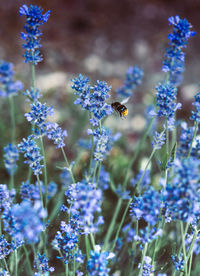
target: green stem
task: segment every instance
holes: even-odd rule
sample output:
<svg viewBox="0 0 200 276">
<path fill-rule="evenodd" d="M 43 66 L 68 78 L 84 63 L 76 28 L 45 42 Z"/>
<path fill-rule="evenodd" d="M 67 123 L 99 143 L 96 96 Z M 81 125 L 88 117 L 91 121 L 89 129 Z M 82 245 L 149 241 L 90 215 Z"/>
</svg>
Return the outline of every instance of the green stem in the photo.
<svg viewBox="0 0 200 276">
<path fill-rule="evenodd" d="M 185 244 L 185 235 L 184 228 L 182 220 L 180 223 L 181 227 L 181 232 L 182 246 L 183 250 L 184 262 L 184 270 L 185 274 L 183 275 L 188 276 L 187 271 L 187 258 Z"/>
<path fill-rule="evenodd" d="M 193 135 L 189 149 L 188 153 L 187 158 L 190 156 L 193 145 L 194 140 L 196 136 L 198 129 L 198 124 L 199 123 L 195 122 L 195 127 Z"/>
<path fill-rule="evenodd" d="M 92 182 L 93 184 L 96 176 L 96 172 L 98 167 L 99 162 L 98 161 L 95 163 L 95 167 L 93 173 Z"/>
<path fill-rule="evenodd" d="M 68 264 L 65 264 L 65 275 L 68 276 Z"/>
<path fill-rule="evenodd" d="M 127 167 L 125 179 L 122 186 L 124 187 L 124 190 L 126 188 L 129 177 L 129 172 L 134 163 L 137 158 L 139 153 L 143 146 L 145 141 L 152 126 L 154 119 L 155 118 L 152 118 L 145 131 L 143 136 L 138 145 L 136 150 Z"/>
<path fill-rule="evenodd" d="M 86 253 L 87 259 L 88 261 L 90 257 L 90 253 L 89 253 L 91 249 L 90 246 L 88 236 L 89 235 L 85 235 L 85 239 Z"/>
<path fill-rule="evenodd" d="M 120 223 L 118 227 L 118 230 L 117 230 L 115 238 L 113 244 L 111 251 L 112 253 L 114 249 L 119 235 L 120 231 L 125 219 L 127 213 L 130 205 L 132 201 L 132 199 L 129 199 L 128 203 L 125 210 Z"/>
<path fill-rule="evenodd" d="M 144 258 L 145 258 L 148 246 L 148 243 L 145 243 L 145 244 L 142 254 L 141 264 L 138 276 L 141 276 L 142 274 L 144 262 Z"/>
<path fill-rule="evenodd" d="M 25 244 L 23 244 L 23 248 L 25 253 L 26 259 L 28 266 L 29 274 L 30 272 L 33 276 L 32 270 L 32 267 L 30 261 L 29 254 L 26 248 Z"/>
<path fill-rule="evenodd" d="M 120 211 L 123 200 L 120 198 L 119 197 L 116 208 L 115 209 L 114 213 L 112 217 L 112 219 L 107 232 L 104 240 L 104 244 L 103 247 L 105 250 L 106 252 L 108 249 L 108 245 L 110 244 L 108 244 L 113 231 L 115 224 L 116 226 L 116 221 L 119 211 Z"/>
<path fill-rule="evenodd" d="M 18 274 L 18 257 L 17 250 L 16 248 L 14 252 L 15 256 L 15 276 L 19 275 Z M 16 245 L 16 240 L 15 243 Z"/>
<path fill-rule="evenodd" d="M 10 274 L 8 266 L 6 261 L 4 257 L 3 260 L 3 261 L 6 269 L 9 274 Z"/>
<path fill-rule="evenodd" d="M 93 250 L 95 250 L 95 241 L 94 237 L 92 233 L 90 233 L 91 245 L 92 243 Z"/>
<path fill-rule="evenodd" d="M 166 154 L 169 154 L 169 132 L 168 125 L 168 121 L 166 118 L 166 125 L 165 123 L 166 127 Z"/>
<path fill-rule="evenodd" d="M 35 92 L 35 66 L 33 63 L 31 68 L 32 70 L 32 87 Z"/>
<path fill-rule="evenodd" d="M 99 177 L 101 169 L 102 163 L 103 162 L 99 161 L 99 165 L 96 178 L 96 184 L 98 187 Z"/>
<path fill-rule="evenodd" d="M 69 170 L 71 178 L 74 184 L 75 183 L 76 183 L 73 173 L 68 161 L 67 157 L 63 148 L 62 146 L 61 149 L 61 150 L 63 154 L 64 159 L 67 165 L 67 169 Z"/>
<path fill-rule="evenodd" d="M 10 109 L 11 123 L 11 140 L 14 145 L 15 142 L 15 135 L 16 131 L 15 118 L 15 110 L 13 96 L 9 96 Z"/>
<path fill-rule="evenodd" d="M 43 158 L 44 170 L 44 181 L 45 189 L 44 202 L 44 206 L 47 207 L 47 203 L 48 187 L 47 172 L 46 159 L 44 147 L 43 139 L 41 135 L 41 132 L 40 135 L 40 141 L 42 153 L 44 160 Z"/>
<path fill-rule="evenodd" d="M 37 180 L 39 189 L 41 204 L 42 204 L 42 208 L 44 209 L 44 205 L 43 196 L 41 188 L 41 185 L 39 176 L 37 174 Z"/>
</svg>

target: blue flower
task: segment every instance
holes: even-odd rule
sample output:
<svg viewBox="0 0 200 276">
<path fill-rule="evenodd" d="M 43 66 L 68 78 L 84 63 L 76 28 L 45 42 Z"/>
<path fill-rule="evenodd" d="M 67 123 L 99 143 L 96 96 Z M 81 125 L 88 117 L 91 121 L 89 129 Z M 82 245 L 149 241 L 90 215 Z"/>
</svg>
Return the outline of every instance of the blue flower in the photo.
<svg viewBox="0 0 200 276">
<path fill-rule="evenodd" d="M 142 83 L 143 74 L 144 74 L 143 70 L 138 67 L 139 66 L 135 66 L 133 67 L 129 67 L 126 73 L 126 78 L 122 87 L 116 90 L 118 95 L 123 97 L 126 98 L 132 96 L 133 92 L 136 88 L 138 86 Z"/>
<path fill-rule="evenodd" d="M 57 256 L 57 258 L 62 260 L 65 264 L 69 263 L 73 258 L 74 260 L 75 255 L 77 252 L 77 248 L 80 232 L 79 234 L 78 228 L 74 227 L 72 221 L 69 222 L 69 224 L 66 224 L 63 220 L 60 227 L 61 231 L 57 231 L 57 233 L 52 243 L 53 247 L 57 250 L 61 252 L 62 256 Z"/>
<path fill-rule="evenodd" d="M 145 229 L 140 229 L 139 231 L 139 235 L 135 235 L 134 238 L 134 240 L 138 242 L 140 250 L 143 250 L 143 246 L 147 243 L 151 243 L 154 240 L 163 235 L 163 231 L 162 229 L 158 229 L 155 227 L 152 228 L 148 227 L 143 228 Z"/>
<path fill-rule="evenodd" d="M 134 201 L 131 203 L 130 210 L 131 217 L 135 218 L 138 220 L 143 219 L 148 223 L 151 225 L 155 225 L 158 222 L 159 218 L 160 211 L 161 205 L 161 194 L 152 187 L 151 187 L 146 191 L 145 191 L 143 195 L 136 197 L 134 197 Z"/>
<path fill-rule="evenodd" d="M 66 130 L 62 130 L 57 123 L 47 123 L 46 126 L 46 134 L 48 138 L 48 139 L 53 140 L 53 141 L 56 146 L 56 148 L 61 148 L 65 146 L 64 139 L 66 136 L 67 138 L 67 132 Z"/>
<path fill-rule="evenodd" d="M 46 124 L 45 123 L 47 116 L 52 116 L 53 114 L 53 107 L 47 107 L 45 102 L 44 104 L 43 104 L 38 101 L 37 101 L 30 105 L 31 107 L 31 111 L 25 114 L 26 119 L 34 125 L 35 124 L 38 128 L 44 132 Z"/>
<path fill-rule="evenodd" d="M 199 124 L 200 122 L 200 91 L 199 94 L 198 92 L 196 96 L 195 94 L 195 102 L 192 104 L 196 107 L 196 111 L 192 111 L 192 115 L 190 119 L 193 120 Z"/>
<path fill-rule="evenodd" d="M 188 127 L 186 123 L 184 121 L 181 125 L 181 134 L 179 140 L 178 148 L 177 150 L 177 154 L 179 158 L 183 158 L 187 157 L 192 140 L 194 133 L 194 127 Z M 200 139 L 197 137 L 195 137 L 193 142 L 192 149 L 190 155 L 197 158 L 200 158 Z"/>
<path fill-rule="evenodd" d="M 171 255 L 171 257 L 177 271 L 180 271 L 184 269 L 184 262 L 183 255 L 182 252 L 179 256 L 179 257 L 176 255 Z"/>
<path fill-rule="evenodd" d="M 167 119 L 170 126 L 173 126 L 174 122 L 174 117 L 175 111 L 181 107 L 181 105 L 180 104 L 176 104 L 177 88 L 173 86 L 170 82 L 162 82 L 164 83 L 159 83 L 156 87 L 157 92 L 156 95 L 156 105 L 158 108 L 157 116 L 159 117 L 163 117 Z"/>
<path fill-rule="evenodd" d="M 28 183 L 30 182 L 28 181 L 24 182 L 22 182 L 20 189 L 20 194 L 22 199 L 24 199 L 29 200 L 33 202 L 37 200 L 40 200 L 40 193 L 39 189 L 38 182 L 36 182 L 36 185 Z M 48 199 L 49 199 L 54 196 L 57 191 L 57 185 L 55 182 L 51 181 L 48 185 L 47 192 Z M 40 180 L 41 190 L 44 195 L 45 191 L 45 188 L 42 182 Z"/>
<path fill-rule="evenodd" d="M 24 56 L 25 58 L 25 62 L 29 62 L 35 65 L 37 65 L 37 63 L 42 61 L 43 59 L 38 49 L 41 48 L 40 39 L 40 37 L 42 34 L 39 28 L 42 25 L 46 22 L 47 22 L 50 14 L 50 11 L 48 11 L 44 14 L 42 14 L 43 10 L 42 8 L 35 5 L 35 6 L 31 4 L 29 7 L 27 5 L 23 5 L 19 10 L 20 16 L 25 15 L 26 17 L 26 23 L 24 27 L 26 32 L 22 32 L 21 34 L 21 38 L 25 40 L 25 44 L 23 44 L 23 48 L 25 48 L 25 52 Z"/>
<path fill-rule="evenodd" d="M 95 130 L 88 129 L 87 133 L 89 134 L 87 135 L 93 135 L 94 137 L 95 150 L 94 151 L 94 159 L 97 161 L 103 161 L 106 157 L 107 155 L 110 151 L 114 142 L 118 140 L 121 135 L 120 133 L 116 133 L 115 135 L 112 135 L 112 132 L 107 128 L 101 127 L 101 131 L 99 128 L 93 129 Z"/>
<path fill-rule="evenodd" d="M 49 267 L 48 261 L 49 261 L 47 257 L 43 254 L 38 253 L 35 259 L 34 260 L 34 268 L 38 270 L 37 271 L 35 274 L 34 272 L 34 276 L 41 276 L 45 274 L 45 272 L 52 272 L 54 271 L 54 267 Z"/>
<path fill-rule="evenodd" d="M 13 199 L 15 195 L 15 191 L 14 189 L 10 191 L 7 189 L 7 185 L 0 184 L 0 212 L 3 212 L 3 210 L 7 210 L 10 209 L 13 201 Z"/>
<path fill-rule="evenodd" d="M 200 201 L 199 190 L 200 186 L 199 182 L 200 178 L 199 171 L 199 167 L 200 163 L 199 160 L 193 157 L 185 158 L 181 160 L 176 159 L 173 169 L 174 169 L 173 176 L 172 180 L 166 185 L 166 189 L 163 193 L 163 200 L 165 205 L 166 213 L 166 217 L 169 217 L 174 220 L 181 220 L 185 222 L 195 223 L 196 217 L 198 218 L 200 214 Z"/>
<path fill-rule="evenodd" d="M 33 206 L 30 201 L 24 200 L 19 204 L 15 204 L 8 210 L 4 210 L 3 216 L 4 230 L 17 240 L 23 240 L 23 239 L 28 243 L 35 243 L 39 241 L 39 237 L 40 233 L 44 230 L 44 225 L 41 219 L 45 218 L 47 214 L 45 210 L 41 208 L 41 201 L 36 201 Z"/>
<path fill-rule="evenodd" d="M 16 162 L 18 161 L 19 157 L 19 155 L 17 147 L 13 144 L 9 144 L 5 147 L 4 148 L 4 153 L 5 151 L 4 158 L 4 163 L 7 170 L 10 175 L 14 174 L 17 168 L 17 166 Z"/>
<path fill-rule="evenodd" d="M 108 260 L 113 258 L 114 257 L 114 253 L 104 252 L 99 251 L 101 250 L 100 246 L 96 245 L 98 246 L 95 246 L 95 250 L 90 252 L 90 259 L 88 260 L 87 267 L 88 274 L 91 276 L 108 276 L 109 274 L 110 269 L 108 267 Z"/>
<path fill-rule="evenodd" d="M 140 186 L 138 188 L 141 190 L 147 190 L 149 187 L 151 181 L 150 174 L 150 170 L 146 170 L 143 178 L 141 184 L 140 182 Z M 130 182 L 133 187 L 135 187 L 135 186 L 140 179 L 143 173 L 143 170 L 139 170 L 141 171 L 136 175 L 136 177 L 131 179 Z"/>
<path fill-rule="evenodd" d="M 102 216 L 101 216 L 96 220 L 96 215 L 101 212 L 101 205 L 103 200 L 102 191 L 99 189 L 97 189 L 95 184 L 87 183 L 86 179 L 81 181 L 83 182 L 79 182 L 71 185 L 65 193 L 67 197 L 68 204 L 70 205 L 68 212 L 74 216 L 77 216 L 77 219 L 79 223 L 82 228 L 82 231 L 87 234 L 90 233 L 97 232 L 98 230 L 98 226 L 103 223 Z"/>
<path fill-rule="evenodd" d="M 173 31 L 168 37 L 170 41 L 169 46 L 166 50 L 165 58 L 163 62 L 163 66 L 162 70 L 165 72 L 169 72 L 169 80 L 172 84 L 176 86 L 180 84 L 181 83 L 183 78 L 182 74 L 184 70 L 185 57 L 185 53 L 181 50 L 186 47 L 186 46 L 190 37 L 196 35 L 194 34 L 196 33 L 189 30 L 193 27 L 192 26 L 186 19 L 182 19 L 178 16 L 174 16 L 176 17 L 169 17 L 169 24 L 174 26 L 173 27 Z"/>
<path fill-rule="evenodd" d="M 23 163 L 27 163 L 33 171 L 35 175 L 43 174 L 42 173 L 43 164 L 42 166 L 40 163 L 43 159 L 43 158 L 40 153 L 40 149 L 37 145 L 34 139 L 35 139 L 35 135 L 31 135 L 26 138 L 28 139 L 23 138 L 23 140 L 19 145 L 18 143 L 19 152 L 20 152 L 24 153 L 24 157 L 28 159 Z"/>
<path fill-rule="evenodd" d="M 27 89 L 24 93 L 23 91 L 23 96 L 24 94 L 27 98 L 27 101 L 37 102 L 39 98 L 40 98 L 44 95 L 41 94 L 39 89 L 37 88 L 30 87 L 30 90 Z"/>
<path fill-rule="evenodd" d="M 149 256 L 145 256 L 144 259 L 143 269 L 142 272 L 142 276 L 148 276 L 152 275 L 153 271 L 153 266 L 151 264 L 152 260 Z M 141 262 L 138 266 L 140 268 L 141 266 Z"/>
<path fill-rule="evenodd" d="M 10 248 L 10 244 L 4 237 L 4 235 L 1 235 L 0 238 L 0 259 L 2 259 L 6 257 L 8 255 L 13 251 L 11 247 Z"/>
<path fill-rule="evenodd" d="M 94 126 L 98 125 L 100 120 L 104 118 L 106 116 L 110 115 L 113 111 L 110 105 L 105 102 L 110 96 L 109 93 L 111 89 L 111 86 L 109 87 L 106 82 L 97 80 L 97 84 L 93 86 L 92 87 L 89 83 L 89 78 L 84 78 L 80 73 L 78 78 L 71 79 L 73 83 L 72 88 L 76 91 L 75 94 L 76 95 L 80 97 L 73 103 L 75 104 L 79 104 L 83 107 L 82 108 L 87 110 L 92 113 L 93 117 L 93 118 L 90 119 L 90 123 Z"/>
<path fill-rule="evenodd" d="M 10 276 L 10 273 L 6 270 L 2 268 L 0 268 L 0 276 Z"/>
<path fill-rule="evenodd" d="M 15 81 L 14 78 L 13 64 L 2 60 L 0 62 L 0 96 L 2 97 L 6 97 L 10 96 L 15 95 L 21 90 L 23 89 L 23 84 L 19 81 Z"/>
<path fill-rule="evenodd" d="M 155 135 L 153 137 L 152 145 L 154 149 L 161 149 L 162 147 L 165 143 L 165 133 L 161 132 L 163 133 L 159 133 L 155 131 Z"/>
</svg>

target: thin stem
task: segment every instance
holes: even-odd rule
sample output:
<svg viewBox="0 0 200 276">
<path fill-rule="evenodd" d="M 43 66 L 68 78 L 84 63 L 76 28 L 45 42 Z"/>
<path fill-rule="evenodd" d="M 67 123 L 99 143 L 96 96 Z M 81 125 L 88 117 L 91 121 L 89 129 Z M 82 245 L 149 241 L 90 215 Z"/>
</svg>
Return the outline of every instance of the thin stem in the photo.
<svg viewBox="0 0 200 276">
<path fill-rule="evenodd" d="M 15 276 L 19 275 L 18 274 L 18 260 L 17 247 L 14 252 L 15 256 Z M 16 240 L 15 243 L 16 245 Z"/>
<path fill-rule="evenodd" d="M 117 231 L 116 234 L 113 244 L 111 251 L 112 253 L 114 249 L 119 235 L 120 231 L 125 219 L 127 213 L 130 205 L 132 201 L 132 199 L 129 199 L 128 203 L 125 210 L 122 218 Z"/>
<path fill-rule="evenodd" d="M 148 242 L 147 244 L 146 242 L 142 253 L 142 258 L 139 272 L 138 276 L 141 276 L 142 274 L 144 262 L 144 258 L 145 258 L 148 246 Z"/>
<path fill-rule="evenodd" d="M 166 118 L 166 124 L 165 122 L 166 130 L 166 154 L 169 154 L 169 132 L 168 125 L 168 121 Z"/>
<path fill-rule="evenodd" d="M 47 171 L 46 160 L 44 146 L 43 139 L 41 135 L 40 137 L 40 141 L 42 153 L 44 160 L 43 158 L 44 170 L 44 182 L 45 188 L 44 203 L 45 207 L 47 207 L 47 202 L 48 186 Z"/>
<path fill-rule="evenodd" d="M 39 189 L 41 204 L 42 204 L 42 208 L 44 209 L 44 205 L 43 196 L 41 188 L 41 185 L 39 176 L 37 174 L 37 180 Z"/>
<path fill-rule="evenodd" d="M 15 135 L 16 131 L 15 116 L 15 110 L 13 96 L 9 96 L 10 109 L 11 123 L 11 140 L 14 145 L 15 142 Z"/>
<path fill-rule="evenodd" d="M 95 165 L 95 166 L 93 173 L 92 182 L 93 184 L 96 176 L 96 173 L 99 162 L 96 162 Z"/>
<path fill-rule="evenodd" d="M 184 270 L 185 274 L 183 275 L 188 276 L 187 271 L 187 258 L 185 244 L 185 235 L 184 228 L 182 220 L 180 223 L 181 227 L 181 232 L 182 246 L 183 250 L 184 262 Z"/>
<path fill-rule="evenodd" d="M 73 183 L 76 183 L 72 170 L 70 166 L 66 155 L 63 147 L 61 147 L 61 150 L 63 154 L 64 159 L 67 165 L 67 169 L 69 170 Z"/>
<path fill-rule="evenodd" d="M 195 127 L 193 135 L 189 149 L 188 153 L 187 158 L 190 156 L 193 145 L 194 140 L 196 136 L 198 129 L 198 124 L 199 123 L 195 122 Z"/>
<path fill-rule="evenodd" d="M 6 261 L 4 257 L 3 260 L 5 267 L 9 274 L 10 274 L 8 266 Z"/>
<path fill-rule="evenodd" d="M 25 254 L 28 266 L 29 273 L 32 273 L 33 276 L 32 270 L 32 267 L 30 261 L 29 254 L 26 248 L 25 244 L 23 244 L 23 247 Z"/>
<path fill-rule="evenodd" d="M 102 163 L 103 162 L 99 161 L 99 165 L 96 178 L 96 185 L 98 185 L 100 172 L 101 170 Z"/>
<path fill-rule="evenodd" d="M 31 68 L 32 70 L 32 85 L 34 92 L 35 90 L 35 66 L 33 63 Z"/>
<path fill-rule="evenodd" d="M 65 275 L 68 276 L 68 264 L 65 264 Z"/>
<path fill-rule="evenodd" d="M 90 233 L 90 234 L 91 243 L 94 251 L 95 248 L 95 241 L 94 237 L 92 233 Z"/>
<path fill-rule="evenodd" d="M 124 187 L 124 190 L 126 188 L 129 177 L 129 172 L 134 163 L 137 158 L 139 153 L 143 146 L 145 141 L 152 126 L 154 119 L 155 118 L 152 118 L 145 131 L 143 136 L 138 145 L 136 150 L 127 167 L 126 175 L 122 186 Z"/>
<path fill-rule="evenodd" d="M 89 260 L 90 256 L 89 251 L 90 253 L 91 248 L 90 247 L 88 236 L 89 235 L 85 235 L 85 240 L 86 252 L 87 260 Z"/>
<path fill-rule="evenodd" d="M 112 219 L 107 232 L 105 237 L 104 242 L 103 248 L 104 248 L 106 252 L 108 248 L 108 246 L 110 244 L 108 244 L 113 231 L 115 224 L 116 226 L 116 221 L 119 211 L 120 211 L 123 200 L 120 198 L 119 197 L 116 208 L 115 209 L 114 213 L 112 217 Z"/>
</svg>

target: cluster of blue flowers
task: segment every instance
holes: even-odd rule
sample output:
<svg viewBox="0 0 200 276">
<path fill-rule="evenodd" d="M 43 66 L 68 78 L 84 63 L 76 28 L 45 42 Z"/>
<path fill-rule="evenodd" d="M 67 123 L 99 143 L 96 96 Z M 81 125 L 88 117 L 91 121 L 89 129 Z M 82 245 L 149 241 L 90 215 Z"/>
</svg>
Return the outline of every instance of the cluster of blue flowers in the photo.
<svg viewBox="0 0 200 276">
<path fill-rule="evenodd" d="M 0 62 L 0 96 L 3 97 L 7 97 L 15 95 L 21 90 L 23 89 L 23 85 L 21 81 L 15 81 L 14 79 L 14 75 L 13 64 L 2 60 Z"/>
<path fill-rule="evenodd" d="M 15 238 L 19 242 L 24 240 L 28 243 L 35 243 L 39 241 L 39 237 L 40 233 L 44 230 L 44 225 L 42 219 L 44 219 L 47 215 L 46 211 L 41 207 L 41 202 L 39 201 L 34 201 L 36 202 L 32 205 L 31 201 L 24 200 L 19 204 L 14 204 L 8 209 L 4 210 L 3 215 L 4 231 L 6 231 L 11 236 Z"/>
<path fill-rule="evenodd" d="M 36 141 L 35 140 L 35 136 L 33 135 L 29 135 L 26 140 L 24 137 L 23 140 L 19 145 L 18 143 L 19 152 L 20 152 L 24 153 L 24 157 L 25 157 L 28 159 L 23 162 L 26 163 L 27 163 L 33 171 L 35 176 L 36 175 L 42 174 L 42 169 L 44 166 L 44 165 L 40 163 L 43 159 L 43 157 L 40 152 L 40 148 L 37 145 Z"/>
<path fill-rule="evenodd" d="M 109 270 L 108 266 L 108 260 L 113 258 L 114 256 L 114 254 L 113 253 L 105 252 L 101 252 L 101 248 L 99 245 L 95 245 L 95 250 L 90 252 L 90 259 L 88 260 L 87 267 L 88 274 L 91 276 L 105 276 L 109 275 L 110 268 Z"/>
<path fill-rule="evenodd" d="M 54 267 L 49 267 L 48 261 L 49 261 L 47 257 L 43 254 L 38 253 L 36 258 L 34 260 L 34 268 L 38 271 L 34 273 L 34 276 L 40 276 L 45 274 L 49 272 L 54 272 Z"/>
<path fill-rule="evenodd" d="M 100 120 L 109 115 L 113 112 L 111 105 L 106 103 L 105 101 L 110 97 L 109 93 L 111 90 L 111 86 L 109 87 L 105 81 L 97 81 L 97 84 L 93 86 L 90 85 L 88 76 L 84 80 L 84 78 L 80 73 L 78 78 L 76 78 L 72 79 L 73 84 L 71 88 L 75 90 L 75 94 L 76 96 L 77 94 L 78 98 L 74 103 L 75 104 L 80 104 L 82 108 L 89 111 L 93 116 L 90 120 L 90 123 L 94 126 L 98 126 Z"/>
<path fill-rule="evenodd" d="M 102 216 L 97 217 L 99 218 L 95 222 L 95 216 L 96 214 L 101 212 L 101 204 L 103 200 L 102 190 L 98 189 L 97 189 L 95 184 L 89 183 L 85 180 L 81 180 L 83 181 L 73 184 L 71 184 L 67 191 L 66 190 L 65 194 L 67 197 L 68 204 L 70 205 L 70 209 L 65 209 L 73 216 L 77 216 L 77 218 L 78 222 L 82 229 L 82 232 L 86 234 L 91 233 L 97 232 L 98 230 L 98 226 L 104 222 Z"/>
<path fill-rule="evenodd" d="M 80 233 L 80 229 L 78 225 L 74 219 L 71 219 L 67 225 L 64 221 L 61 222 L 60 229 L 62 231 L 57 231 L 57 233 L 52 243 L 53 247 L 60 252 L 61 252 L 61 256 L 57 256 L 57 258 L 62 260 L 65 264 L 68 264 L 71 260 L 75 259 L 75 261 L 79 263 L 83 263 L 84 259 L 84 257 L 81 252 L 78 248 L 78 244 Z"/>
<path fill-rule="evenodd" d="M 163 62 L 163 66 L 162 70 L 165 72 L 168 72 L 169 76 L 169 80 L 172 84 L 176 86 L 180 84 L 181 83 L 183 78 L 182 74 L 184 70 L 185 54 L 182 49 L 186 47 L 186 46 L 190 37 L 195 35 L 195 32 L 189 30 L 193 27 L 192 26 L 186 19 L 182 19 L 178 16 L 174 16 L 176 17 L 170 17 L 169 20 L 169 24 L 173 25 L 173 31 L 168 37 L 170 41 L 169 46 L 166 50 L 165 58 Z"/>
<path fill-rule="evenodd" d="M 192 120 L 193 120 L 199 124 L 200 122 L 200 91 L 198 94 L 194 96 L 195 98 L 195 102 L 193 103 L 194 107 L 195 105 L 196 111 L 192 111 L 191 121 Z"/>
<path fill-rule="evenodd" d="M 141 85 L 143 76 L 144 74 L 143 70 L 137 66 L 133 66 L 135 67 L 129 67 L 126 73 L 126 78 L 122 87 L 121 87 L 116 90 L 117 94 L 118 95 L 124 98 L 127 98 L 133 95 L 133 90 L 135 90 L 137 86 Z"/>
<path fill-rule="evenodd" d="M 39 28 L 42 25 L 46 22 L 47 22 L 50 14 L 50 11 L 48 11 L 44 14 L 42 14 L 43 10 L 42 8 L 35 5 L 35 6 L 31 4 L 29 7 L 27 5 L 23 5 L 19 10 L 20 16 L 25 15 L 26 17 L 26 23 L 24 27 L 26 32 L 22 32 L 21 34 L 21 38 L 25 40 L 26 44 L 23 44 L 23 48 L 25 49 L 25 55 L 24 53 L 25 61 L 25 62 L 29 62 L 35 65 L 43 60 L 43 59 L 38 49 L 41 48 L 40 39 L 40 37 L 42 34 Z"/>
</svg>

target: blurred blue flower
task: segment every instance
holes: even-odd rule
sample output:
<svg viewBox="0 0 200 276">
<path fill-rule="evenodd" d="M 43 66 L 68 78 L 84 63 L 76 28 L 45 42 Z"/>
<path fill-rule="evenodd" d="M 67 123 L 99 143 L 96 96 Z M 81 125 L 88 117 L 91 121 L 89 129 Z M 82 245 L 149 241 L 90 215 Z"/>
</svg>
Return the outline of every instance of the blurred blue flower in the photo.
<svg viewBox="0 0 200 276">
<path fill-rule="evenodd" d="M 23 48 L 25 49 L 25 55 L 24 53 L 25 61 L 25 62 L 29 62 L 35 65 L 37 65 L 37 63 L 42 61 L 43 59 L 38 49 L 41 48 L 40 39 L 40 37 L 42 34 L 39 28 L 42 25 L 46 22 L 47 22 L 50 14 L 50 11 L 45 12 L 47 13 L 42 14 L 43 10 L 41 7 L 35 5 L 35 6 L 31 4 L 29 7 L 26 5 L 22 5 L 19 10 L 19 12 L 20 16 L 25 15 L 26 17 L 26 23 L 24 27 L 26 32 L 22 32 L 21 34 L 21 38 L 25 40 L 25 44 L 23 44 Z"/>
<path fill-rule="evenodd" d="M 42 221 L 42 219 L 46 217 L 47 213 L 46 212 L 42 207 L 40 201 L 35 201 L 34 205 L 32 205 L 30 201 L 24 200 L 19 204 L 15 204 L 8 210 L 4 210 L 3 215 L 4 230 L 17 240 L 23 240 L 23 239 L 28 243 L 35 243 L 39 241 L 39 237 L 40 233 L 44 230 L 44 225 Z"/>
<path fill-rule="evenodd" d="M 190 119 L 193 120 L 199 124 L 200 122 L 200 92 L 198 93 L 194 96 L 195 98 L 195 102 L 193 103 L 194 107 L 195 105 L 196 111 L 192 111 L 192 113 L 191 111 L 192 115 Z"/>
<path fill-rule="evenodd" d="M 34 276 L 42 276 L 46 274 L 46 272 L 54 272 L 54 267 L 49 267 L 49 263 L 48 265 L 49 259 L 44 255 L 46 254 L 42 254 L 38 253 L 34 260 L 34 268 L 38 271 L 34 273 Z"/>
<path fill-rule="evenodd" d="M 79 223 L 82 228 L 82 231 L 87 234 L 90 233 L 97 232 L 98 230 L 98 226 L 103 223 L 102 216 L 99 216 L 96 222 L 96 215 L 101 212 L 101 206 L 103 199 L 102 191 L 99 189 L 97 189 L 95 184 L 89 183 L 85 180 L 82 180 L 82 182 L 74 183 L 76 184 L 71 184 L 67 191 L 66 189 L 65 195 L 67 196 L 67 200 L 70 207 L 67 211 L 73 216 L 77 216 L 77 219 Z"/>
<path fill-rule="evenodd" d="M 142 180 L 139 187 L 138 187 L 141 191 L 146 190 L 148 189 L 151 181 L 150 174 L 150 170 L 146 170 Z M 136 177 L 131 179 L 130 182 L 132 187 L 136 187 L 135 186 L 140 179 L 143 173 L 143 170 L 140 170 L 138 174 L 137 173 Z"/>
<path fill-rule="evenodd" d="M 133 66 L 135 67 L 129 67 L 126 73 L 126 78 L 124 82 L 123 86 L 117 89 L 116 88 L 117 95 L 118 95 L 125 98 L 129 97 L 133 95 L 133 90 L 135 90 L 137 86 L 139 86 L 142 82 L 143 75 L 144 73 L 142 69 L 137 66 Z"/>
<path fill-rule="evenodd" d="M 95 248 L 95 250 L 90 251 L 90 259 L 88 260 L 87 267 L 88 274 L 91 276 L 108 276 L 109 274 L 110 269 L 108 267 L 108 260 L 113 258 L 114 257 L 114 253 L 104 252 L 99 251 L 101 250 L 100 246 L 96 245 Z"/>
<path fill-rule="evenodd" d="M 9 174 L 12 175 L 14 174 L 17 168 L 17 166 L 16 162 L 18 161 L 19 157 L 19 155 L 17 147 L 13 144 L 10 144 L 10 143 L 5 147 L 3 148 L 4 152 L 4 161 L 5 167 Z"/>
<path fill-rule="evenodd" d="M 152 260 L 151 257 L 147 256 L 145 256 L 144 259 L 143 269 L 142 272 L 142 276 L 151 276 L 154 271 L 153 270 L 153 266 L 151 264 Z M 139 263 L 138 268 L 142 267 L 141 266 L 141 263 Z"/>
<path fill-rule="evenodd" d="M 163 133 L 159 133 L 155 131 L 155 135 L 153 137 L 152 145 L 154 149 L 161 149 L 162 147 L 165 143 L 165 133 L 161 132 Z"/>
<path fill-rule="evenodd" d="M 179 220 L 191 223 L 195 223 L 196 217 L 200 215 L 200 199 L 199 190 L 200 186 L 199 182 L 200 178 L 199 169 L 200 161 L 193 157 L 185 158 L 181 160 L 176 159 L 173 169 L 173 177 L 169 183 L 167 183 L 165 191 L 163 193 L 163 200 L 165 205 L 166 213 L 166 217 L 169 217 L 174 220 Z"/>
<path fill-rule="evenodd" d="M 196 35 L 194 34 L 196 33 L 189 30 L 193 27 L 192 26 L 186 19 L 182 19 L 178 16 L 172 17 L 174 16 L 170 17 L 169 18 L 169 24 L 174 26 L 173 27 L 173 32 L 169 34 L 168 39 L 170 40 L 169 45 L 169 46 L 166 50 L 165 58 L 163 62 L 163 66 L 162 70 L 165 72 L 169 72 L 169 80 L 173 85 L 177 86 L 181 83 L 183 78 L 182 74 L 184 70 L 185 57 L 185 53 L 181 50 L 186 47 L 186 46 L 190 37 Z"/>
<path fill-rule="evenodd" d="M 182 252 L 179 256 L 175 255 L 171 255 L 172 260 L 175 267 L 176 271 L 180 271 L 184 269 L 184 262 L 183 255 Z"/>
<path fill-rule="evenodd" d="M 8 190 L 7 185 L 1 184 L 0 185 L 0 212 L 4 212 L 2 211 L 10 209 L 15 195 L 15 191 L 14 189 L 10 191 Z"/>
<path fill-rule="evenodd" d="M 21 90 L 23 89 L 23 84 L 19 81 L 15 81 L 14 78 L 13 64 L 2 60 L 0 62 L 0 96 L 2 97 L 6 97 L 10 96 L 15 95 Z"/>
<path fill-rule="evenodd" d="M 152 187 L 151 187 L 143 193 L 144 194 L 137 197 L 134 197 L 134 201 L 131 203 L 130 208 L 130 214 L 133 219 L 137 219 L 138 220 L 143 219 L 148 223 L 151 225 L 155 225 L 158 222 L 159 218 L 160 211 L 161 205 L 161 194 Z"/>
<path fill-rule="evenodd" d="M 33 135 L 29 135 L 26 140 L 24 137 L 23 140 L 19 145 L 18 143 L 19 152 L 20 152 L 24 153 L 24 157 L 28 159 L 23 162 L 26 163 L 27 163 L 33 171 L 35 175 L 43 174 L 42 173 L 43 164 L 42 166 L 40 163 L 43 159 L 43 155 L 42 157 L 40 153 L 40 149 L 37 145 L 34 139 L 35 139 L 35 136 Z"/>
</svg>

